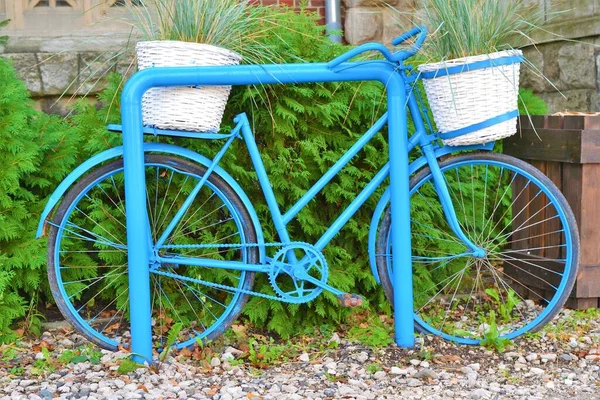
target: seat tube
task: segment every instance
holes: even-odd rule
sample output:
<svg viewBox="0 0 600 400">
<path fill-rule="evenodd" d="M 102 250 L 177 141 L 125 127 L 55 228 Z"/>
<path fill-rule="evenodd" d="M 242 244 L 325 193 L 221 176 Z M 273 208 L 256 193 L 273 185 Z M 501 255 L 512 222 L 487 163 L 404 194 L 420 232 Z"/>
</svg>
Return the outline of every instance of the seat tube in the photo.
<svg viewBox="0 0 600 400">
<path fill-rule="evenodd" d="M 452 230 L 463 243 L 472 251 L 474 256 L 478 257 L 482 257 L 485 255 L 485 251 L 472 242 L 463 231 L 457 218 L 456 212 L 449 192 L 447 183 L 444 177 L 436 158 L 431 144 L 422 145 L 422 150 L 427 160 L 433 178 L 434 186 L 443 209 L 446 219 Z"/>
<path fill-rule="evenodd" d="M 404 82 L 400 74 L 395 74 L 390 80 L 387 86 L 388 96 L 388 123 L 390 174 L 390 194 L 392 225 L 392 245 L 394 250 L 393 269 L 395 340 L 399 346 L 410 348 L 414 347 L 413 286 L 412 279 L 412 267 L 409 195 L 409 173 L 406 97 Z"/>
</svg>

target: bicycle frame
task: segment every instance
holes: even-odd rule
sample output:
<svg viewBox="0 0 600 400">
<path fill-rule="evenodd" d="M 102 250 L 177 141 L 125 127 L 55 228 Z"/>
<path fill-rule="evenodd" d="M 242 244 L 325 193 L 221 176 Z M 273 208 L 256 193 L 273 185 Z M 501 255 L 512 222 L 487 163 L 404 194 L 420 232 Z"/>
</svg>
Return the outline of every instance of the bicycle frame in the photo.
<svg viewBox="0 0 600 400">
<path fill-rule="evenodd" d="M 388 114 L 384 113 L 367 132 L 363 134 L 297 202 L 284 213 L 280 210 L 246 114 L 239 114 L 235 120 L 237 124 L 229 135 L 223 135 L 229 138 L 215 157 L 205 174 L 196 185 L 154 246 L 156 250 L 165 249 L 164 244 L 190 206 L 212 172 L 228 149 L 235 138 L 241 138 L 245 141 L 254 168 L 282 246 L 290 244 L 292 240 L 286 227 L 289 223 L 364 147 L 381 130 L 388 120 Z M 489 149 L 493 148 L 493 143 L 473 146 L 437 146 L 437 136 L 427 134 L 418 102 L 411 90 L 407 94 L 408 107 L 416 128 L 415 133 L 409 138 L 407 151 L 419 146 L 424 154 L 409 166 L 409 174 L 413 173 L 419 168 L 427 164 L 431 169 L 439 199 L 450 226 L 458 238 L 470 249 L 473 256 L 483 256 L 484 252 L 469 240 L 458 223 L 446 184 L 436 160 L 439 156 L 462 150 Z M 380 186 L 389 174 L 390 166 L 386 163 L 348 206 L 341 213 L 314 245 L 317 250 L 322 251 L 360 208 L 365 202 Z M 269 271 L 268 259 L 261 264 L 254 265 L 233 261 L 225 261 L 188 257 L 162 257 L 151 254 L 151 261 L 206 267 L 248 271 L 265 273 Z M 331 292 L 337 295 L 343 294 L 334 287 Z M 294 252 L 288 255 L 294 259 Z"/>
</svg>

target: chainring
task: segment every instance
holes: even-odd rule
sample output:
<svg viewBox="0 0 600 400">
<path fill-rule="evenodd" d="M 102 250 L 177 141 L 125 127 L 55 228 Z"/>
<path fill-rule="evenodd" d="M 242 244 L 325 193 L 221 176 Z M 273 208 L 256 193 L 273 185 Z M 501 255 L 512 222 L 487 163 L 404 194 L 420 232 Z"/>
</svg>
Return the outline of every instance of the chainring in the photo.
<svg viewBox="0 0 600 400">
<path fill-rule="evenodd" d="M 324 289 L 309 281 L 295 277 L 293 271 L 298 268 L 302 268 L 308 274 L 315 279 L 325 284 L 328 279 L 328 268 L 326 260 L 321 251 L 309 244 L 296 242 L 285 246 L 276 253 L 271 262 L 271 269 L 268 274 L 271 285 L 276 293 L 283 298 L 284 301 L 297 304 L 310 301 L 317 297 Z"/>
</svg>

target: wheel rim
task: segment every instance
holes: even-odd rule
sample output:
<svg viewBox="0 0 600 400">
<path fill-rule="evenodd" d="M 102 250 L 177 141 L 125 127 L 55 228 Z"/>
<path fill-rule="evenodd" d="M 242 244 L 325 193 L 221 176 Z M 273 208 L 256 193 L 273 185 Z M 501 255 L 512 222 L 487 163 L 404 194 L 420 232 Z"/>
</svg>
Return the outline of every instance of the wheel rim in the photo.
<svg viewBox="0 0 600 400">
<path fill-rule="evenodd" d="M 58 289 L 69 314 L 92 336 L 109 347 L 128 344 L 119 336 L 128 332 L 128 283 L 125 238 L 125 220 L 123 186 L 123 166 L 103 174 L 82 190 L 70 205 L 57 228 L 54 268 Z M 238 290 L 245 288 L 248 274 L 244 271 L 226 271 L 172 264 L 153 265 L 158 270 L 175 276 L 157 275 L 150 266 L 153 339 L 159 348 L 167 344 L 167 336 L 177 330 L 181 323 L 181 330 L 172 346 L 178 348 L 186 347 L 224 328 L 223 324 L 232 314 L 239 311 L 238 303 L 242 295 Z M 234 245 L 246 242 L 242 219 L 224 192 L 208 180 L 167 242 L 171 245 L 187 245 L 201 243 L 217 243 L 221 245 Z M 148 215 L 154 243 L 200 177 L 165 164 L 147 162 L 146 167 Z M 169 248 L 161 251 L 161 255 L 175 255 L 198 256 L 247 262 L 249 251 L 236 248 Z M 237 290 L 218 289 L 202 285 L 198 280 L 213 282 L 233 287 Z"/>
<path fill-rule="evenodd" d="M 462 229 L 471 240 L 489 252 L 484 259 L 458 255 L 469 250 L 454 236 L 447 224 L 433 186 L 430 174 L 422 178 L 411 190 L 411 215 L 413 251 L 413 274 L 415 282 L 415 321 L 428 331 L 443 338 L 465 344 L 478 344 L 485 333 L 489 334 L 493 310 L 500 338 L 512 339 L 539 326 L 564 298 L 573 265 L 573 240 L 564 211 L 558 199 L 537 177 L 522 169 L 500 161 L 471 159 L 457 162 L 441 167 L 445 177 L 450 183 L 450 193 Z M 391 280 L 391 228 L 386 243 L 385 254 L 389 275 Z M 543 272 L 537 285 L 549 287 L 550 295 L 530 285 L 537 278 L 531 274 L 534 269 Z M 465 293 L 468 272 L 486 279 L 476 277 L 466 298 L 466 303 L 459 300 Z M 522 276 L 526 276 L 531 298 L 536 301 L 532 308 L 528 298 L 519 293 L 526 285 Z M 491 201 L 489 197 L 491 182 L 496 184 L 498 197 Z M 542 224 L 556 227 L 540 233 Z M 439 243 L 437 248 L 424 248 L 433 242 Z M 444 304 L 443 308 L 435 308 L 436 303 Z M 465 175 L 473 179 L 469 182 L 464 180 Z M 494 178 L 494 170 L 502 179 Z M 438 229 L 432 232 L 432 222 Z M 477 317 L 476 324 L 468 320 Z M 419 219 L 414 219 L 415 212 L 419 213 Z M 475 313 L 476 304 L 482 307 Z M 520 211 L 529 207 L 534 211 Z M 429 285 L 422 285 L 429 278 Z M 548 274 L 555 275 L 547 280 Z"/>
</svg>

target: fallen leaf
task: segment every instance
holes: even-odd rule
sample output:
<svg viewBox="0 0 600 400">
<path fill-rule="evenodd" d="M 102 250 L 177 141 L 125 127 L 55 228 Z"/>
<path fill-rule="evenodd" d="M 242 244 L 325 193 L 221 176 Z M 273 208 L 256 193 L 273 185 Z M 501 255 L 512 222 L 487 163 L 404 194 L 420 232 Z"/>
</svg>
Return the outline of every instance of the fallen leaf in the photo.
<svg viewBox="0 0 600 400">
<path fill-rule="evenodd" d="M 212 388 L 208 391 L 206 393 L 207 396 L 213 396 L 217 394 L 219 389 L 218 387 L 214 387 Z"/>
<path fill-rule="evenodd" d="M 145 385 L 143 384 L 142 384 L 138 386 L 138 389 L 140 389 L 147 393 L 149 392 L 149 391 Z"/>
<path fill-rule="evenodd" d="M 121 351 L 119 352 L 130 353 L 130 349 L 125 347 L 122 345 L 118 345 L 118 350 Z"/>
<path fill-rule="evenodd" d="M 182 357 L 190 358 L 192 355 L 192 351 L 185 347 L 179 351 L 179 355 L 184 356 Z"/>
</svg>

